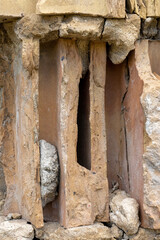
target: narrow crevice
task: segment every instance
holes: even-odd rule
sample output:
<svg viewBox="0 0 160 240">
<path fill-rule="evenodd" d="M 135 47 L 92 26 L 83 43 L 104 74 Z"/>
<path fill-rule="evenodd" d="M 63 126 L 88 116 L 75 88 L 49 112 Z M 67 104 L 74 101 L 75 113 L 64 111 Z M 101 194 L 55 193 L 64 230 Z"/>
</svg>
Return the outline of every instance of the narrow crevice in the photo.
<svg viewBox="0 0 160 240">
<path fill-rule="evenodd" d="M 126 154 L 127 168 L 128 177 L 129 191 L 130 189 L 130 172 L 129 165 L 128 150 L 127 135 L 126 127 L 126 123 L 124 113 L 123 113 L 124 127 L 125 141 L 126 150 Z"/>
<path fill-rule="evenodd" d="M 100 40 L 102 40 L 103 36 L 104 29 L 105 27 L 106 19 L 104 19 L 103 25 L 100 37 Z"/>
<path fill-rule="evenodd" d="M 126 98 L 128 91 L 128 87 L 130 78 L 130 74 L 128 64 L 128 59 L 126 59 L 126 65 L 125 76 L 126 86 L 126 90 L 123 96 L 121 104 L 121 113 L 123 118 L 124 128 L 124 135 L 125 141 L 126 157 L 127 167 L 128 179 L 129 191 L 130 189 L 130 174 L 129 163 L 128 148 L 127 135 L 126 122 L 125 115 L 125 111 L 127 111 L 124 105 L 124 102 Z"/>
<path fill-rule="evenodd" d="M 90 85 L 89 80 L 89 71 L 88 71 L 85 77 L 81 79 L 80 78 L 79 91 L 79 99 L 78 110 L 77 119 L 78 131 L 77 150 L 77 162 L 82 166 L 89 170 L 91 170 L 91 142 L 90 123 L 89 117 L 90 115 L 90 98 L 89 89 Z"/>
<path fill-rule="evenodd" d="M 34 236 L 33 240 L 40 240 L 40 239 L 36 237 L 36 230 L 34 228 Z"/>
</svg>

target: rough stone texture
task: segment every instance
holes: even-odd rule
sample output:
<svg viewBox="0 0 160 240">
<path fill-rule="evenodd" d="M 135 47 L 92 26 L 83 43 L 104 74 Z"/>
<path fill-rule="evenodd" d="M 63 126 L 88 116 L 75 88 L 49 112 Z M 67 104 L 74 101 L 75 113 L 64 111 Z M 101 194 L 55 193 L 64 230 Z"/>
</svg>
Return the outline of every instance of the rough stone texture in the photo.
<svg viewBox="0 0 160 240">
<path fill-rule="evenodd" d="M 138 14 L 141 18 L 145 19 L 147 14 L 147 11 L 146 6 L 143 0 L 127 0 L 127 9 L 129 12 L 130 13 L 134 13 Z"/>
<path fill-rule="evenodd" d="M 115 226 L 111 228 L 106 227 L 102 224 L 98 223 L 88 226 L 79 227 L 67 229 L 62 228 L 58 223 L 45 223 L 44 228 L 42 229 L 36 230 L 36 237 L 40 239 L 41 240 L 53 240 L 51 239 L 58 240 L 62 240 L 60 239 L 67 240 L 112 240 L 117 239 L 122 237 L 122 232 L 117 232 L 119 231 L 117 227 Z"/>
<path fill-rule="evenodd" d="M 1 213 L 4 204 L 6 192 L 6 186 L 4 173 L 3 168 L 3 160 L 2 158 L 3 146 L 4 128 L 3 129 L 4 112 L 4 86 L 3 77 L 1 77 L 0 80 L 0 211 Z M 1 65 L 0 69 L 1 75 L 3 70 L 1 69 L 3 68 L 2 61 L 0 60 L 0 63 Z M 0 54 L 0 59 L 4 59 L 3 58 L 4 56 L 1 49 Z M 0 48 L 3 49 L 1 40 L 0 43 Z M 1 35 L 1 31 L 0 33 Z"/>
<path fill-rule="evenodd" d="M 5 205 L 10 208 L 10 212 L 18 211 L 16 202 L 14 201 L 13 196 L 15 191 L 15 183 L 16 179 L 15 168 L 15 164 L 14 157 L 15 159 L 14 135 L 14 131 L 15 127 L 14 123 L 15 113 L 15 107 L 14 103 L 15 99 L 15 95 L 14 88 L 15 90 L 15 85 L 13 77 L 13 63 L 12 59 L 13 51 L 13 46 L 4 29 L 2 27 L 0 30 L 0 45 L 1 43 L 0 52 L 0 76 L 1 96 L 0 125 L 0 158 L 3 168 L 5 177 L 5 181 L 7 186 L 7 194 L 6 198 Z M 2 185 L 4 188 L 6 187 Z"/>
<path fill-rule="evenodd" d="M 104 23 L 104 19 L 102 18 L 95 18 L 79 16 L 72 16 L 64 19 L 63 23 L 61 25 L 59 35 L 60 37 L 69 38 L 91 39 L 93 40 L 100 39 L 102 32 Z"/>
<path fill-rule="evenodd" d="M 124 112 L 124 100 L 127 92 L 128 84 L 128 65 L 127 60 L 120 64 L 114 64 L 107 58 L 106 75 L 105 101 L 106 126 L 107 136 L 107 161 L 108 177 L 110 189 L 114 188 L 119 186 L 119 188 L 129 192 L 129 182 L 128 161 L 127 150 L 125 125 Z"/>
<path fill-rule="evenodd" d="M 22 218 L 22 215 L 18 213 L 9 213 L 7 216 L 7 220 L 20 219 Z"/>
<path fill-rule="evenodd" d="M 137 14 L 142 18 L 145 19 L 147 17 L 159 17 L 160 15 L 160 4 L 159 0 L 127 0 L 127 11 L 128 9 L 129 13 L 133 13 L 133 12 Z"/>
<path fill-rule="evenodd" d="M 102 1 L 98 2 L 95 0 L 90 0 L 89 2 L 86 0 L 77 1 L 75 0 L 66 0 L 65 2 L 62 0 L 39 0 L 37 4 L 37 13 L 40 14 L 50 14 L 48 15 L 57 14 L 82 14 L 96 16 L 100 16 L 114 18 L 124 18 L 125 16 L 125 1 L 123 0 L 111 0 L 113 1 L 105 0 L 100 0 Z"/>
<path fill-rule="evenodd" d="M 16 116 L 15 123 L 16 141 L 23 143 L 16 146 L 16 162 L 17 166 L 16 170 L 17 182 L 17 191 L 19 210 L 23 217 L 29 221 L 37 227 L 43 226 L 43 220 L 41 200 L 40 187 L 40 178 L 39 169 L 40 163 L 38 135 L 39 128 L 38 105 L 38 79 L 39 57 L 39 41 L 31 39 L 25 39 L 19 46 L 18 53 L 15 59 L 15 70 L 16 92 Z"/>
<path fill-rule="evenodd" d="M 159 135 L 160 123 L 159 118 L 160 100 L 159 91 L 160 93 L 159 60 L 159 51 L 157 51 L 159 45 L 158 41 L 154 43 L 143 40 L 136 43 L 136 49 L 135 53 L 136 61 L 136 67 L 140 78 L 143 82 L 143 92 L 141 98 L 141 103 L 145 114 L 144 139 L 143 169 L 144 185 L 144 198 L 143 202 L 144 216 L 142 219 L 142 223 L 143 227 L 147 227 L 156 229 L 160 228 L 159 210 L 160 208 L 160 193 L 159 189 L 160 179 L 159 175 L 160 175 L 159 165 L 160 149 Z M 150 48 L 152 49 L 150 54 Z"/>
<path fill-rule="evenodd" d="M 160 17 L 160 1 L 158 0 L 144 0 L 145 6 L 146 4 L 147 12 L 147 17 Z"/>
<path fill-rule="evenodd" d="M 77 162 L 77 149 L 78 131 L 77 121 L 79 93 L 79 84 L 82 73 L 82 62 L 75 41 L 60 39 L 61 40 L 51 42 L 47 49 L 46 43 L 42 52 L 42 61 L 40 64 L 42 67 L 40 74 L 40 109 L 42 118 L 46 108 L 43 108 L 43 102 L 52 104 L 58 102 L 57 109 L 50 109 L 50 113 L 46 113 L 48 117 L 49 126 L 44 125 L 42 119 L 40 130 L 41 137 L 50 139 L 58 149 L 61 173 L 60 178 L 59 203 L 59 210 L 55 202 L 52 204 L 45 215 L 45 219 L 53 220 L 56 211 L 58 211 L 61 225 L 68 227 L 93 224 L 94 220 L 103 221 L 108 221 L 108 185 L 106 173 L 106 151 L 104 126 L 104 103 L 99 104 L 99 99 L 103 99 L 104 93 L 105 77 L 106 55 L 106 47 L 105 43 L 93 43 L 91 47 L 90 78 L 90 83 L 95 92 L 91 93 L 90 108 L 90 129 L 91 135 L 88 136 L 89 141 L 91 141 L 91 148 L 95 147 L 91 154 L 90 149 L 86 148 L 88 156 L 91 160 L 91 169 L 84 167 Z M 58 99 L 47 97 L 48 92 L 47 89 L 48 84 L 55 92 L 54 96 L 58 96 Z M 55 64 L 54 68 L 48 65 L 47 52 L 51 53 L 49 59 L 52 59 Z M 50 80 L 46 81 L 46 68 L 47 70 L 47 75 Z M 87 159 L 84 159 L 85 166 L 88 165 Z M 54 122 L 55 129 L 51 128 Z M 51 78 L 55 86 L 50 82 Z M 56 86 L 60 84 L 61 88 Z M 43 82 L 43 90 L 41 87 Z M 52 131 L 48 132 L 49 128 Z M 88 95 L 90 93 L 88 89 Z"/>
<path fill-rule="evenodd" d="M 156 238 L 156 232 L 149 230 L 141 228 L 140 228 L 137 234 L 133 236 L 132 236 L 128 239 L 135 240 L 156 240 L 155 236 Z"/>
<path fill-rule="evenodd" d="M 5 108 L 3 122 L 2 126 L 5 132 L 2 141 L 2 158 L 7 189 L 7 194 L 4 209 L 4 214 L 13 213 L 20 213 L 26 219 L 38 227 L 43 227 L 43 221 L 40 190 L 39 163 L 38 127 L 38 111 L 37 107 L 38 95 L 38 74 L 39 52 L 39 42 L 35 40 L 27 40 L 22 43 L 20 41 L 14 49 L 10 39 L 6 37 L 4 47 L 4 53 L 1 66 L 2 70 L 1 74 L 1 78 L 4 84 L 4 100 Z M 5 30 L 3 35 L 6 35 Z"/>
<path fill-rule="evenodd" d="M 128 86 L 127 91 L 123 101 L 123 112 L 124 117 L 126 142 L 126 152 L 128 165 L 127 166 L 128 173 L 129 191 L 127 191 L 131 197 L 135 198 L 138 202 L 140 206 L 140 212 L 141 218 L 143 215 L 143 188 L 144 184 L 143 179 L 143 153 L 144 149 L 143 145 L 144 123 L 144 113 L 140 102 L 140 98 L 143 90 L 143 83 L 139 77 L 137 71 L 135 64 L 135 55 L 132 51 L 128 58 L 128 74 L 127 72 Z"/>
<path fill-rule="evenodd" d="M 77 40 L 76 42 L 78 49 L 80 55 L 82 60 L 82 77 L 86 75 L 89 68 L 89 55 L 90 45 L 90 41 L 88 40 Z"/>
<path fill-rule="evenodd" d="M 11 221 L 4 221 L 0 222 L 0 239 L 3 240 L 32 240 L 34 237 L 34 230 L 32 226 L 33 225 L 27 224 L 28 223 L 24 220 L 13 220 Z"/>
<path fill-rule="evenodd" d="M 41 185 L 41 189 L 42 205 L 43 207 L 48 203 L 53 201 L 58 193 L 57 192 L 58 181 L 59 175 L 59 166 L 57 150 L 56 150 L 55 146 L 52 145 L 44 140 L 41 140 L 40 143 L 40 169 Z"/>
<path fill-rule="evenodd" d="M 35 13 L 36 9 L 37 0 L 19 0 L 15 1 L 9 0 L 2 1 L 4 0 L 0 0 L 0 21 L 8 19 L 10 19 L 14 17 L 22 17 L 27 14 L 34 13 Z"/>
<path fill-rule="evenodd" d="M 105 23 L 103 35 L 102 39 L 108 42 L 110 46 L 109 52 L 109 56 L 111 60 L 114 64 L 118 64 L 124 61 L 124 60 L 127 56 L 129 52 L 135 48 L 134 44 L 135 42 L 138 38 L 140 30 L 140 18 L 135 14 L 129 14 L 126 19 L 117 20 L 115 19 L 107 19 Z"/>
<path fill-rule="evenodd" d="M 142 31 L 143 34 L 145 38 L 152 38 L 156 36 L 158 31 L 157 26 L 157 20 L 154 18 L 152 18 L 150 17 L 146 19 L 143 24 Z"/>
<path fill-rule="evenodd" d="M 16 26 L 16 30 L 15 30 L 19 38 L 23 39 L 28 38 L 47 38 L 47 41 L 53 40 L 58 38 L 58 31 L 60 27 L 63 17 L 61 16 L 44 17 L 38 16 L 35 14 L 31 14 L 26 16 L 19 21 L 18 21 Z"/>
<path fill-rule="evenodd" d="M 134 199 L 129 197 L 124 191 L 120 191 L 118 190 L 111 196 L 110 207 L 111 211 L 110 216 L 110 221 L 114 223 L 128 235 L 132 235 L 136 233 L 137 233 L 139 226 L 139 219 L 138 215 L 139 207 L 137 201 Z"/>
</svg>

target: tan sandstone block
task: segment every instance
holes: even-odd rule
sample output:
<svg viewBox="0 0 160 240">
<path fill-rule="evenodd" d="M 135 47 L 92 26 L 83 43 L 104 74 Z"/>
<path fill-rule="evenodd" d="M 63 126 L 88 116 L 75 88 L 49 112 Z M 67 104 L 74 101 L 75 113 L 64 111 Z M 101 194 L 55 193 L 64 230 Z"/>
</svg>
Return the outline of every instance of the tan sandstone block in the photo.
<svg viewBox="0 0 160 240">
<path fill-rule="evenodd" d="M 145 5 L 143 0 L 127 0 L 127 8 L 129 11 L 129 13 L 134 13 L 138 14 L 141 18 L 146 18 L 146 14 L 147 10 L 146 9 L 146 5 Z"/>
<path fill-rule="evenodd" d="M 100 16 L 114 18 L 124 18 L 125 16 L 125 1 L 123 0 L 111 0 L 113 1 L 105 0 L 98 1 L 96 0 L 89 0 L 91 1 L 85 0 L 78 1 L 74 0 L 39 0 L 37 4 L 37 13 L 40 14 L 51 14 L 49 15 L 56 14 L 82 14 L 96 16 Z"/>
<path fill-rule="evenodd" d="M 3 147 L 4 151 L 2 157 L 6 183 L 7 187 L 7 195 L 4 208 L 5 216 L 9 213 L 20 213 L 22 217 L 38 228 L 43 226 L 43 220 L 41 200 L 40 189 L 39 164 L 38 124 L 38 73 L 39 51 L 39 41 L 37 40 L 28 39 L 21 42 L 16 46 L 16 55 L 14 51 L 6 53 L 5 57 L 6 59 L 13 54 L 14 60 L 12 64 L 10 64 L 12 57 L 8 60 L 8 64 L 3 66 L 5 70 L 8 69 L 8 74 L 5 82 L 4 89 L 5 108 L 4 117 L 4 121 L 7 120 L 3 125 L 5 132 L 3 139 Z M 10 47 L 12 51 L 12 44 Z"/>
<path fill-rule="evenodd" d="M 147 8 L 147 17 L 160 17 L 160 1 L 158 0 L 146 0 L 144 1 Z"/>
<path fill-rule="evenodd" d="M 18 1 L 10 0 L 0 0 L 0 18 L 4 17 L 4 18 L 21 17 L 24 15 L 31 13 L 34 13 L 36 9 L 36 6 L 37 0 L 16 0 Z"/>
<path fill-rule="evenodd" d="M 134 44 L 137 39 L 138 39 L 140 30 L 140 17 L 135 14 L 128 14 L 126 19 L 119 19 L 121 20 L 115 19 L 106 19 L 103 34 L 103 38 L 101 39 L 109 43 L 110 47 L 109 52 L 109 56 L 111 60 L 114 64 L 118 64 L 123 62 L 127 56 L 129 52 L 135 48 Z"/>
<path fill-rule="evenodd" d="M 80 16 L 70 16 L 72 17 L 68 17 L 62 22 L 59 33 L 60 37 L 69 38 L 91 39 L 93 40 L 100 39 L 103 30 L 104 20 L 104 19 L 99 17 L 99 18 L 88 17 Z"/>
</svg>

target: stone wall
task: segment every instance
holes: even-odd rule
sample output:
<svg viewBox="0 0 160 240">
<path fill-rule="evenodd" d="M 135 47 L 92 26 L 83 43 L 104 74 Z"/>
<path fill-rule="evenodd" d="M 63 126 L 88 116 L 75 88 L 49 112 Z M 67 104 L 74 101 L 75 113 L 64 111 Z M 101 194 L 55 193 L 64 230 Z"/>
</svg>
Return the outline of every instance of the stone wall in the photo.
<svg viewBox="0 0 160 240">
<path fill-rule="evenodd" d="M 107 224 L 113 219 L 109 217 L 109 194 L 117 189 L 123 190 L 138 202 L 140 209 L 140 219 L 142 227 L 159 230 L 160 226 L 159 160 L 160 156 L 159 147 L 160 142 L 159 123 L 159 90 L 160 68 L 159 64 L 160 42 L 160 6 L 159 1 L 116 0 L 112 1 L 108 0 L 98 2 L 94 0 L 86 1 L 69 0 L 65 1 L 49 0 L 33 1 L 18 1 L 14 3 L 10 1 L 1 2 L 0 13 L 0 135 L 0 206 L 4 215 L 18 213 L 37 228 L 43 227 L 45 221 L 56 221 L 66 228 L 91 225 L 98 221 Z M 56 172 L 54 193 L 51 186 L 53 182 L 52 169 L 43 165 L 49 180 L 42 184 L 43 173 L 42 166 L 42 149 L 38 148 L 40 140 L 46 140 L 57 151 L 56 159 L 60 162 Z M 49 202 L 44 196 L 42 205 L 41 193 L 43 184 L 48 186 L 49 194 L 54 195 Z M 45 161 L 52 161 L 54 157 L 46 151 Z M 102 230 L 100 224 L 96 227 Z M 120 226 L 123 231 L 128 234 L 124 229 Z M 135 231 L 130 235 L 136 235 Z"/>
</svg>

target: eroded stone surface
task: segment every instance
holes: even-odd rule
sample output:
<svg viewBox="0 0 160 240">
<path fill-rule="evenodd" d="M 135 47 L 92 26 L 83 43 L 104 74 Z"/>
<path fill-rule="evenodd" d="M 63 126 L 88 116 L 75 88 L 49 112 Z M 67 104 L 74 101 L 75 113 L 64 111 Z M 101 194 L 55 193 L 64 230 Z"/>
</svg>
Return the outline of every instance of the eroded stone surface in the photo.
<svg viewBox="0 0 160 240">
<path fill-rule="evenodd" d="M 40 143 L 40 167 L 41 187 L 41 191 L 42 203 L 43 207 L 48 203 L 53 201 L 58 193 L 57 192 L 58 181 L 59 175 L 59 166 L 57 150 L 56 150 L 55 146 L 52 145 L 44 140 L 41 140 Z"/>
<path fill-rule="evenodd" d="M 39 49 L 39 45 L 38 41 L 31 40 L 27 40 L 22 43 L 20 42 L 16 45 L 16 41 L 14 48 L 10 39 L 6 37 L 4 48 L 3 64 L 1 66 L 2 70 L 1 78 L 4 83 L 4 100 L 5 108 L 3 122 L 2 126 L 5 132 L 2 141 L 2 158 L 7 188 L 7 194 L 4 209 L 4 214 L 13 213 L 20 213 L 26 219 L 38 227 L 42 227 L 43 223 L 42 208 L 41 203 L 39 169 L 39 156 L 38 133 L 38 112 L 37 108 L 38 92 L 38 77 Z"/>
<path fill-rule="evenodd" d="M 37 0 L 18 0 L 15 2 L 14 0 L 14 2 L 10 0 L 4 0 L 6 1 L 0 0 L 0 21 L 4 19 L 4 20 L 13 18 L 14 17 L 22 17 L 27 14 L 34 13 L 35 13 L 36 9 Z"/>
<path fill-rule="evenodd" d="M 151 228 L 158 229 L 160 228 L 159 212 L 160 206 L 160 194 L 159 187 L 160 181 L 159 164 L 160 148 L 159 135 L 160 123 L 159 118 L 160 98 L 159 94 L 160 90 L 159 72 L 159 68 L 156 60 L 153 64 L 149 57 L 149 42 L 146 40 L 136 43 L 136 67 L 140 78 L 143 82 L 143 92 L 141 98 L 141 103 L 144 111 L 145 117 L 144 142 L 143 167 L 144 189 L 144 194 L 143 207 L 145 216 L 142 219 L 142 226 Z M 154 59 L 158 59 L 159 54 L 157 50 L 154 53 Z M 151 69 L 151 65 L 154 70 L 155 74 L 154 75 Z"/>
<path fill-rule="evenodd" d="M 83 14 L 87 15 L 100 16 L 114 18 L 124 18 L 125 16 L 125 1 L 123 0 L 111 0 L 113 1 L 105 0 L 100 0 L 102 1 L 98 2 L 95 0 L 90 0 L 90 3 L 86 0 L 77 1 L 73 0 L 66 0 L 65 2 L 62 0 L 39 0 L 37 4 L 37 13 L 40 14 L 51 14 L 49 15 L 56 14 Z"/>
<path fill-rule="evenodd" d="M 7 220 L 20 219 L 22 218 L 22 215 L 18 213 L 9 213 L 7 216 Z"/>
<path fill-rule="evenodd" d="M 150 17 L 160 17 L 160 1 L 158 0 L 153 0 L 155 1 L 151 0 L 144 0 L 145 6 L 146 4 L 147 12 L 147 16 Z"/>
<path fill-rule="evenodd" d="M 140 30 L 140 18 L 135 14 L 129 14 L 127 18 L 123 20 L 109 19 L 106 20 L 103 33 L 103 37 L 102 39 L 108 42 L 110 46 L 109 52 L 109 56 L 111 60 L 114 64 L 118 64 L 124 61 L 127 56 L 129 52 L 135 48 L 134 44 L 135 42 L 138 38 Z"/>
<path fill-rule="evenodd" d="M 75 228 L 65 229 L 61 227 L 60 226 L 58 223 L 45 223 L 44 228 L 42 229 L 36 230 L 36 237 L 40 239 L 41 240 L 50 240 L 54 239 L 55 240 L 62 240 L 60 239 L 67 240 L 113 240 L 123 235 L 119 234 L 117 236 L 117 229 L 114 228 L 114 230 L 104 226 L 103 224 L 98 223 L 88 226 L 79 227 Z"/>
<path fill-rule="evenodd" d="M 104 23 L 104 19 L 102 18 L 94 18 L 79 16 L 71 16 L 73 17 L 68 17 L 64 19 L 63 23 L 61 24 L 60 31 L 60 37 L 69 38 L 92 39 L 93 40 L 100 39 L 102 32 Z"/>
<path fill-rule="evenodd" d="M 0 239 L 3 240 L 32 240 L 34 237 L 34 230 L 32 226 L 33 225 L 27 224 L 28 223 L 24 220 L 13 220 L 11 221 L 2 221 L 0 224 Z"/>
<path fill-rule="evenodd" d="M 135 13 L 139 15 L 140 17 L 145 19 L 147 14 L 146 4 L 145 4 L 143 0 L 127 0 L 127 9 L 129 12 L 130 13 Z"/>
<path fill-rule="evenodd" d="M 156 237 L 155 239 L 156 235 L 156 231 L 155 233 L 154 231 L 141 228 L 140 228 L 137 234 L 133 236 L 132 236 L 128 239 L 135 240 L 156 240 Z"/>
<path fill-rule="evenodd" d="M 35 37 L 36 38 L 47 38 L 47 41 L 57 39 L 58 37 L 58 31 L 63 18 L 62 16 L 44 17 L 38 16 L 35 14 L 31 14 L 26 16 L 19 21 L 18 21 L 16 26 L 16 30 L 15 30 L 18 36 L 22 39 Z"/>
<path fill-rule="evenodd" d="M 154 18 L 149 17 L 149 18 L 146 19 L 143 24 L 142 31 L 145 38 L 152 38 L 156 36 L 158 31 L 157 26 L 157 20 Z"/>
<path fill-rule="evenodd" d="M 93 93 L 86 89 L 91 96 L 88 100 L 90 107 L 89 109 L 91 114 L 89 130 L 90 134 L 86 135 L 91 143 L 92 153 L 88 147 L 85 151 L 92 163 L 90 168 L 86 158 L 82 157 L 84 161 L 83 165 L 78 162 L 77 158 L 78 126 L 77 121 L 79 94 L 79 84 L 82 73 L 82 61 L 75 41 L 66 39 L 60 40 L 51 42 L 48 49 L 45 44 L 43 51 L 43 65 L 42 69 L 45 70 L 45 65 L 47 64 L 45 50 L 51 52 L 52 59 L 55 61 L 57 68 L 50 67 L 46 66 L 48 70 L 47 74 L 55 82 L 55 87 L 48 81 L 49 85 L 55 89 L 55 96 L 59 99 L 47 98 L 47 105 L 58 101 L 57 109 L 50 109 L 53 114 L 51 116 L 56 124 L 58 118 L 58 125 L 55 126 L 55 129 L 52 128 L 52 121 L 46 131 L 45 125 L 41 126 L 40 132 L 53 142 L 58 149 L 61 173 L 60 177 L 59 206 L 59 210 L 54 202 L 45 213 L 45 219 L 55 220 L 54 213 L 57 211 L 59 215 L 61 226 L 70 227 L 93 224 L 95 220 L 100 221 L 108 221 L 108 183 L 106 173 L 106 155 L 104 111 L 104 103 L 103 101 L 104 95 L 106 57 L 106 43 L 92 43 L 90 49 L 91 54 L 90 59 L 90 80 L 91 88 L 95 90 Z M 45 90 L 46 88 L 46 74 L 42 71 L 40 74 L 41 84 L 42 82 Z M 41 102 L 40 109 L 42 106 L 42 100 L 46 93 L 41 94 Z M 60 83 L 61 88 L 57 87 Z M 87 119 L 89 123 L 89 115 Z M 49 133 L 48 129 L 52 129 Z M 53 213 L 52 216 L 48 213 Z"/>
<path fill-rule="evenodd" d="M 139 218 L 138 214 L 139 208 L 137 201 L 135 199 L 131 198 L 123 191 L 116 191 L 111 197 L 110 206 L 111 210 L 110 217 L 111 222 L 115 223 L 120 229 L 123 229 L 127 235 L 132 235 L 136 233 L 137 233 L 139 226 Z"/>
</svg>

